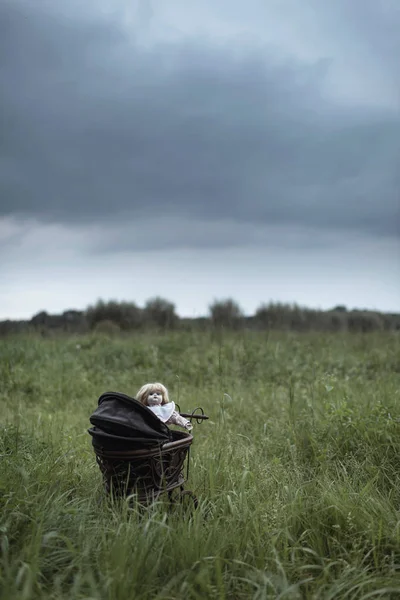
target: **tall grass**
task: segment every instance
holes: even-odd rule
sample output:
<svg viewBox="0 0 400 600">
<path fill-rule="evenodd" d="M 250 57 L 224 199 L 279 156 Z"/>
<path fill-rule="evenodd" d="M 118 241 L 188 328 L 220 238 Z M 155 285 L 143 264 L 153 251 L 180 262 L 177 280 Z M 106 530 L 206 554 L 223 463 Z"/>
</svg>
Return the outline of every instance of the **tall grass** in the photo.
<svg viewBox="0 0 400 600">
<path fill-rule="evenodd" d="M 208 334 L 173 333 L 109 338 L 100 335 L 51 339 L 25 337 L 3 340 L 0 347 L 0 541 L 0 598 L 10 600 L 49 599 L 229 599 L 297 598 L 358 599 L 400 597 L 400 337 L 388 334 L 351 335 L 224 333 Z M 112 389 L 133 395 L 144 382 L 157 380 L 166 384 L 173 399 L 186 411 L 201 404 L 211 420 L 195 428 L 188 486 L 201 500 L 197 512 L 180 506 L 171 511 L 163 499 L 144 511 L 123 501 L 106 501 L 87 430 L 99 394 Z"/>
</svg>

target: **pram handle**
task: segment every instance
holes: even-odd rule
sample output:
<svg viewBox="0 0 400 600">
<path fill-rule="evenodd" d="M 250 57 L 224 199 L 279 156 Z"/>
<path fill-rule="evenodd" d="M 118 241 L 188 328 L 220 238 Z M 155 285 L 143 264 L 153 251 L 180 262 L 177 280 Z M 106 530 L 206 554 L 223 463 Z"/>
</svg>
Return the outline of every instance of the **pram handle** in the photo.
<svg viewBox="0 0 400 600">
<path fill-rule="evenodd" d="M 209 418 L 208 416 L 204 414 L 204 410 L 200 407 L 195 408 L 192 412 L 193 413 L 182 413 L 181 414 L 179 405 L 176 404 L 179 413 L 182 417 L 187 418 L 190 420 L 195 419 L 197 423 L 201 423 L 204 420 L 208 420 Z"/>
<path fill-rule="evenodd" d="M 180 413 L 180 415 L 186 418 L 195 418 L 201 420 L 206 420 L 210 418 L 206 415 L 202 414 L 197 414 L 197 415 L 185 413 Z"/>
</svg>

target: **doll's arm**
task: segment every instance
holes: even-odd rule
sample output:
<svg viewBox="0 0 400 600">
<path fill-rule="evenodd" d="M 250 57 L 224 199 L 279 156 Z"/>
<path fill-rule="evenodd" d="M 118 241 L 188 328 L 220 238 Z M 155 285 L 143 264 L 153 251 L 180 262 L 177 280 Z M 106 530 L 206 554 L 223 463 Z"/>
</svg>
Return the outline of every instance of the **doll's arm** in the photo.
<svg viewBox="0 0 400 600">
<path fill-rule="evenodd" d="M 190 431 L 193 427 L 190 421 L 180 415 L 178 412 L 174 411 L 168 421 L 168 423 L 174 424 L 184 428 Z"/>
</svg>

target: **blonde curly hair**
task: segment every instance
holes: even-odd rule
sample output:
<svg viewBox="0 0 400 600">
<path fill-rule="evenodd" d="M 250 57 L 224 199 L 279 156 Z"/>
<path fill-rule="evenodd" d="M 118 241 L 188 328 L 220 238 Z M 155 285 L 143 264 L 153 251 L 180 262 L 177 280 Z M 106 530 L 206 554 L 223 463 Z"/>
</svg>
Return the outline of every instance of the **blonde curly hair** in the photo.
<svg viewBox="0 0 400 600">
<path fill-rule="evenodd" d="M 162 384 L 158 382 L 148 383 L 142 386 L 138 391 L 136 395 L 136 400 L 147 406 L 148 397 L 152 393 L 156 392 L 162 394 L 162 405 L 166 404 L 170 402 L 167 388 Z"/>
</svg>

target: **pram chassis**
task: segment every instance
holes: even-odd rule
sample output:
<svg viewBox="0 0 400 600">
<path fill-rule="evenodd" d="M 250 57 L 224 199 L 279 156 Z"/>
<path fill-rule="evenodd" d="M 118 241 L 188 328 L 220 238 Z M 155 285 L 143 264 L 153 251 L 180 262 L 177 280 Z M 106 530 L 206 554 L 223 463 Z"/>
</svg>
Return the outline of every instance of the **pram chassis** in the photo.
<svg viewBox="0 0 400 600">
<path fill-rule="evenodd" d="M 189 498 L 197 508 L 198 501 L 193 492 L 184 488 L 189 475 L 190 448 L 193 441 L 193 436 L 186 432 L 171 430 L 173 441 L 151 447 L 129 450 L 113 450 L 104 447 L 93 439 L 93 448 L 96 456 L 96 460 L 102 474 L 105 489 L 108 494 L 119 497 L 134 497 L 141 505 L 147 505 L 159 499 L 162 494 L 167 493 L 170 501 L 183 502 Z M 195 419 L 198 424 L 208 418 L 201 408 L 196 408 L 192 413 L 184 415 L 191 420 Z M 186 461 L 186 475 L 185 472 L 185 459 Z M 179 494 L 174 494 L 176 489 Z"/>
</svg>

